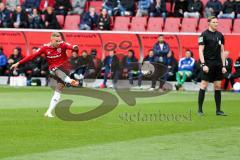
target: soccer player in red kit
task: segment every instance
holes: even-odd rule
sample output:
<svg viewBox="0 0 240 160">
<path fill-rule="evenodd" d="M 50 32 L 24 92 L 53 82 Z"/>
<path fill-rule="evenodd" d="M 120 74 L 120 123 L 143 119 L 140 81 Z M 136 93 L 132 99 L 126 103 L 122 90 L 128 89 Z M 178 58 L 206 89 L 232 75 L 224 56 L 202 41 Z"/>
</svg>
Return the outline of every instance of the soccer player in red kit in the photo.
<svg viewBox="0 0 240 160">
<path fill-rule="evenodd" d="M 42 54 L 45 54 L 49 66 L 49 70 L 52 76 L 54 76 L 57 80 L 57 84 L 55 88 L 55 91 L 50 103 L 49 107 L 47 111 L 44 115 L 47 117 L 53 117 L 52 112 L 56 106 L 60 99 L 61 93 L 65 85 L 65 83 L 69 83 L 73 86 L 78 86 L 79 82 L 75 80 L 70 78 L 62 69 L 63 68 L 68 68 L 68 58 L 66 52 L 67 49 L 72 50 L 78 50 L 78 46 L 76 45 L 72 45 L 63 41 L 62 40 L 60 33 L 56 32 L 55 32 L 51 34 L 51 39 L 50 43 L 46 44 L 45 44 L 36 51 L 36 53 L 26 57 L 20 61 L 16 63 L 11 66 L 11 69 L 16 69 L 19 65 L 29 61 Z"/>
</svg>

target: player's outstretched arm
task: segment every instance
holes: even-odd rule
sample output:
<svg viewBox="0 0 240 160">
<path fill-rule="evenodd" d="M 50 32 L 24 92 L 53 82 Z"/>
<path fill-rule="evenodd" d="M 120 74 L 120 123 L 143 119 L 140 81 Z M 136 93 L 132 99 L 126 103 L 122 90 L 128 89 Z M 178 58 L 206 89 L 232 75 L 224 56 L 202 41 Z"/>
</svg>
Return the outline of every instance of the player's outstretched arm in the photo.
<svg viewBox="0 0 240 160">
<path fill-rule="evenodd" d="M 18 67 L 19 63 L 18 61 L 17 63 L 13 64 L 10 68 L 10 70 L 15 69 Z"/>
<path fill-rule="evenodd" d="M 73 50 L 78 51 L 79 50 L 78 45 L 73 45 Z"/>
<path fill-rule="evenodd" d="M 38 56 L 42 53 L 42 48 L 41 48 L 37 50 L 37 52 L 31 55 L 24 58 L 20 61 L 12 65 L 10 69 L 14 69 L 18 67 L 19 65 L 27 62 L 33 59 Z"/>
<path fill-rule="evenodd" d="M 64 46 L 68 49 L 71 50 L 78 51 L 79 47 L 78 49 L 78 45 L 73 45 L 67 42 L 63 42 Z"/>
</svg>

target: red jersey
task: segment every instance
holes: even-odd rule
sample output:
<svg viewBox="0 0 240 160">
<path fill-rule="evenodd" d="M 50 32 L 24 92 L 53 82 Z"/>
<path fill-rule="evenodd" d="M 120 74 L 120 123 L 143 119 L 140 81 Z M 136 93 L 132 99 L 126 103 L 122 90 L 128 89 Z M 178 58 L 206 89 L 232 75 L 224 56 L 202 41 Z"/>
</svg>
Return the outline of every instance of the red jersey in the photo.
<svg viewBox="0 0 240 160">
<path fill-rule="evenodd" d="M 76 45 L 72 45 L 63 41 L 55 48 L 53 47 L 49 44 L 45 44 L 41 47 L 38 49 L 36 53 L 26 57 L 20 61 L 19 60 L 19 64 L 22 64 L 31 60 L 38 56 L 42 55 L 40 54 L 44 54 L 46 55 L 46 59 L 48 63 L 49 67 L 49 71 L 50 70 L 56 67 L 59 67 L 67 63 L 68 62 L 68 58 L 66 52 L 67 49 L 73 50 L 73 47 Z"/>
</svg>

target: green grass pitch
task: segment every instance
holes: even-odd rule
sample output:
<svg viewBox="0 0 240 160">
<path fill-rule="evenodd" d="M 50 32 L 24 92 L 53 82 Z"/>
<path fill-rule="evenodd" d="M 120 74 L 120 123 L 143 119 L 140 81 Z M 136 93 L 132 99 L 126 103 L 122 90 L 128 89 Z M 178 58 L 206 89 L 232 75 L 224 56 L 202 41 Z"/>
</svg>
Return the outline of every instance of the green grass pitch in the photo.
<svg viewBox="0 0 240 160">
<path fill-rule="evenodd" d="M 1 86 L 0 91 L 0 159 L 5 160 L 106 160 L 212 160 L 240 160 L 240 94 L 234 93 L 222 93 L 222 105 L 223 109 L 228 116 L 224 117 L 217 117 L 215 114 L 215 104 L 212 91 L 206 94 L 204 106 L 205 116 L 199 118 L 196 114 L 197 102 L 197 92 L 171 92 L 165 95 L 151 98 L 137 99 L 137 106 L 127 106 L 121 99 L 116 109 L 109 113 L 99 118 L 83 122 L 71 122 L 63 121 L 57 118 L 51 119 L 44 118 L 43 115 L 47 108 L 53 92 L 50 88 L 13 88 Z M 85 112 L 92 109 L 102 102 L 91 98 L 68 95 L 63 95 L 61 99 L 71 99 L 74 101 L 71 111 L 75 113 Z M 188 115 L 190 119 L 174 120 L 148 120 L 144 119 L 130 121 L 129 117 L 124 117 L 125 114 L 132 115 L 139 113 L 147 115 L 159 112 L 170 115 Z M 113 92 L 110 89 L 105 91 Z"/>
</svg>

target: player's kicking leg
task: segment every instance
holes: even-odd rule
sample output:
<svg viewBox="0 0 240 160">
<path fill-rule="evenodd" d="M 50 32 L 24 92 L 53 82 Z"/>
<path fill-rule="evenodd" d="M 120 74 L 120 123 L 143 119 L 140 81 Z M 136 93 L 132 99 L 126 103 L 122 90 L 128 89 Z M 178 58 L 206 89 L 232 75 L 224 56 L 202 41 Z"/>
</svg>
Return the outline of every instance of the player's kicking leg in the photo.
<svg viewBox="0 0 240 160">
<path fill-rule="evenodd" d="M 59 79 L 63 82 L 70 84 L 72 86 L 73 86 L 77 87 L 79 84 L 79 82 L 75 80 L 70 78 L 65 72 L 60 69 L 57 68 L 56 70 L 55 68 L 54 72 L 53 70 L 51 74 L 53 74 L 53 76 L 57 77 Z"/>
</svg>

